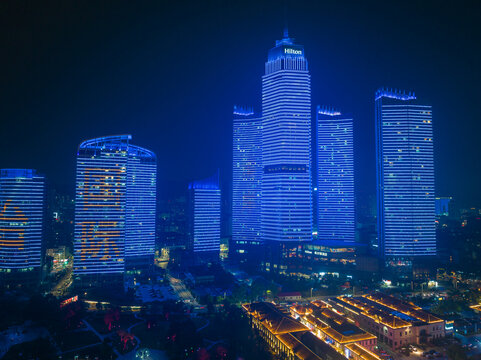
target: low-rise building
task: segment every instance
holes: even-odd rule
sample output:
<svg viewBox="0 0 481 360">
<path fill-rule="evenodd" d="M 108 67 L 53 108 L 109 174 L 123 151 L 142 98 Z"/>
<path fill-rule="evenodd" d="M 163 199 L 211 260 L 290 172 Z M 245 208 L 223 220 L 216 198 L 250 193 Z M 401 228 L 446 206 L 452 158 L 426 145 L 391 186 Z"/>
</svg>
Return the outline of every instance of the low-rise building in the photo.
<svg viewBox="0 0 481 360">
<path fill-rule="evenodd" d="M 413 304 L 402 301 L 394 297 L 378 292 L 357 297 L 340 296 L 340 297 L 329 299 L 329 304 L 339 311 L 351 318 L 364 329 L 376 335 L 378 339 L 394 349 L 402 347 L 408 344 L 416 344 L 425 343 L 445 336 L 445 321 L 422 309 Z"/>
<path fill-rule="evenodd" d="M 362 329 L 354 323 L 354 321 L 336 311 L 326 303 L 321 301 L 314 301 L 306 307 L 300 306 L 291 306 L 291 314 L 298 319 L 320 338 L 340 352 L 345 353 L 347 344 L 357 344 L 369 350 L 373 350 L 377 344 L 377 340 L 376 336 Z"/>
<path fill-rule="evenodd" d="M 283 293 L 278 293 L 277 298 L 281 301 L 297 301 L 302 299 L 302 296 L 300 292 L 281 292 Z"/>
<path fill-rule="evenodd" d="M 291 314 L 276 304 L 264 302 L 243 305 L 244 311 L 248 314 L 252 326 L 271 348 L 281 359 L 290 360 L 344 360 L 348 359 L 357 360 L 381 360 L 380 358 L 362 345 L 366 340 L 370 340 L 369 345 L 370 349 L 376 345 L 376 337 L 351 324 L 349 320 L 331 310 L 326 303 L 313 303 L 308 306 L 294 306 L 290 308 Z"/>
</svg>

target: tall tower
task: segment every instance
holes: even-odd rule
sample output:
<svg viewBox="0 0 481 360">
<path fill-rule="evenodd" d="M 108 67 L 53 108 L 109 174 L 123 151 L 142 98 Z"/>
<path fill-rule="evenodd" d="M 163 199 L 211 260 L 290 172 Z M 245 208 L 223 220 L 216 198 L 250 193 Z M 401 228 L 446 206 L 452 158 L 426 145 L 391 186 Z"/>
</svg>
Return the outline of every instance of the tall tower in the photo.
<svg viewBox="0 0 481 360">
<path fill-rule="evenodd" d="M 213 259 L 219 259 L 220 247 L 221 201 L 221 192 L 219 184 L 219 172 L 206 179 L 195 181 L 189 184 L 189 198 L 190 222 L 189 226 L 190 240 L 190 247 L 197 256 Z"/>
<path fill-rule="evenodd" d="M 1 169 L 0 174 L 0 278 L 15 286 L 21 285 L 24 280 L 40 280 L 39 276 L 27 276 L 35 273 L 39 275 L 42 264 L 43 248 L 43 235 L 45 192 L 45 178 L 32 169 Z"/>
<path fill-rule="evenodd" d="M 240 259 L 249 258 L 258 258 L 261 254 L 261 222 L 260 218 L 261 212 L 261 186 L 263 170 L 261 141 L 262 119 L 250 109 L 235 106 L 233 116 L 233 188 L 232 211 L 232 244 L 229 254 Z"/>
<path fill-rule="evenodd" d="M 311 99 L 310 76 L 303 46 L 297 44 L 285 33 L 284 38 L 276 42 L 276 46 L 269 51 L 262 83 L 262 160 L 264 169 L 262 178 L 261 231 L 264 240 L 286 242 L 310 241 L 312 237 L 311 161 Z"/>
<path fill-rule="evenodd" d="M 353 139 L 353 119 L 348 116 L 343 116 L 340 112 L 317 106 L 317 163 L 318 167 L 317 180 L 318 215 L 318 240 L 323 241 L 336 241 L 355 242 L 355 215 L 354 192 L 354 162 Z"/>
<path fill-rule="evenodd" d="M 77 160 L 77 170 L 74 241 L 74 275 L 95 275 L 122 274 L 127 266 L 148 266 L 153 263 L 155 246 L 156 160 L 153 153 L 145 149 L 129 144 L 131 135 L 118 135 L 98 138 L 86 141 L 79 145 Z"/>
<path fill-rule="evenodd" d="M 436 255 L 435 219 L 434 176 L 432 112 L 431 106 L 420 104 L 413 93 L 381 89 L 376 92 L 375 101 L 377 164 L 378 220 L 380 254 L 388 260 L 401 263 L 414 257 Z"/>
</svg>

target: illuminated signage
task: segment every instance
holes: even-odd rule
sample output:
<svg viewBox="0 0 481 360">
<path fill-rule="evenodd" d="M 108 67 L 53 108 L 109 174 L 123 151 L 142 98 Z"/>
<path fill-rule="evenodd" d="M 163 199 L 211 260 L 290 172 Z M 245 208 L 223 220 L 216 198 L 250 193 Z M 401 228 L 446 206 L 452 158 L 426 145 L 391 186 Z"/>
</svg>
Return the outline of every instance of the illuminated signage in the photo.
<svg viewBox="0 0 481 360">
<path fill-rule="evenodd" d="M 72 297 L 61 302 L 60 305 L 61 308 L 71 303 L 78 301 L 78 296 L 73 296 L 75 297 Z"/>
<path fill-rule="evenodd" d="M 284 48 L 284 52 L 285 54 L 296 55 L 302 55 L 302 50 L 300 50 L 289 48 Z"/>
</svg>

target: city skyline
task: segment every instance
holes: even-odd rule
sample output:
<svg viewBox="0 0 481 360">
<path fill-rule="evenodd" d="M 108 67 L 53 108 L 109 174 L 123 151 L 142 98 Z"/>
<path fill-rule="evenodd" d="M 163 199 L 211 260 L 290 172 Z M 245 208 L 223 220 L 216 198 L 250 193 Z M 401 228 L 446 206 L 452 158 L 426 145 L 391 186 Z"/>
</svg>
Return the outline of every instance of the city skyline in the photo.
<svg viewBox="0 0 481 360">
<path fill-rule="evenodd" d="M 31 57 L 35 62 L 27 67 L 27 73 L 36 74 L 29 91 L 30 97 L 14 99 L 24 86 L 15 50 L 5 64 L 11 72 L 6 78 L 4 118 L 18 117 L 31 124 L 33 132 L 45 135 L 48 130 L 53 135 L 41 136 L 48 139 L 59 131 L 64 134 L 55 144 L 55 149 L 62 148 L 53 162 L 48 155 L 54 151 L 48 140 L 34 155 L 23 151 L 32 140 L 28 134 L 24 138 L 18 137 L 20 122 L 2 122 L 2 134 L 11 134 L 3 139 L 1 154 L 8 154 L 7 149 L 16 149 L 11 156 L 0 156 L 2 167 L 38 168 L 64 193 L 73 193 L 75 147 L 81 140 L 106 134 L 133 133 L 140 142 L 160 154 L 159 165 L 167 170 L 158 186 L 162 199 L 180 193 L 190 179 L 205 176 L 220 166 L 223 189 L 229 190 L 230 168 L 229 155 L 220 149 L 229 149 L 230 114 L 233 103 L 252 103 L 252 93 L 259 95 L 264 51 L 282 31 L 282 13 L 267 15 L 263 12 L 267 5 L 255 6 L 247 1 L 245 9 L 220 7 L 210 16 L 217 21 L 210 27 L 188 15 L 187 29 L 196 28 L 202 35 L 197 38 L 213 38 L 208 44 L 191 40 L 192 52 L 202 54 L 178 81 L 178 86 L 162 69 L 173 66 L 165 62 L 147 77 L 145 70 L 153 70 L 152 57 L 142 55 L 142 60 L 126 56 L 109 57 L 123 51 L 118 42 L 131 39 L 134 34 L 150 33 L 140 45 L 141 55 L 152 54 L 153 58 L 165 60 L 161 55 L 162 46 L 158 40 L 162 31 L 149 15 L 140 29 L 134 30 L 136 15 L 131 15 L 132 23 L 121 24 L 110 19 L 112 27 L 123 29 L 110 47 L 106 37 L 87 45 L 80 42 L 76 30 L 80 25 L 78 15 L 69 14 L 73 26 L 62 38 L 73 40 L 66 51 L 59 49 L 52 66 L 45 69 L 44 52 L 49 42 L 57 39 L 44 31 L 35 18 L 25 29 L 38 29 L 42 37 Z M 458 59 L 439 52 L 446 47 L 476 48 L 457 44 L 469 44 L 474 37 L 459 39 L 457 34 L 464 33 L 472 25 L 469 10 L 459 10 L 464 20 L 452 34 L 433 34 L 425 30 L 433 26 L 437 27 L 448 12 L 440 6 L 425 25 L 416 21 L 430 5 L 418 5 L 420 14 L 414 13 L 407 32 L 388 27 L 385 35 L 377 35 L 376 28 L 384 27 L 386 21 L 378 19 L 375 15 L 395 5 L 384 5 L 368 17 L 373 21 L 372 28 L 361 28 L 358 35 L 339 33 L 329 38 L 338 26 L 353 19 L 353 8 L 343 11 L 335 4 L 315 5 L 314 9 L 330 15 L 326 25 L 318 25 L 311 14 L 304 13 L 302 4 L 289 7 L 290 32 L 306 46 L 310 62 L 317 65 L 313 71 L 313 101 L 327 103 L 349 111 L 357 120 L 355 126 L 355 154 L 361 200 L 375 193 L 374 137 L 372 100 L 374 90 L 382 86 L 397 87 L 416 91 L 438 110 L 435 127 L 436 153 L 437 196 L 452 196 L 461 207 L 480 205 L 480 201 L 476 186 L 480 175 L 474 156 L 476 149 L 473 137 L 480 123 L 470 120 L 478 118 L 479 110 L 472 105 L 478 87 L 461 87 L 456 79 L 463 77 L 475 84 L 476 75 L 468 77 L 479 54 L 477 50 Z M 230 59 L 233 49 L 227 48 L 222 53 L 215 43 L 220 41 L 230 35 L 234 44 L 249 38 L 250 42 L 243 55 L 251 67 L 240 66 L 239 62 L 220 61 L 224 56 Z M 64 73 L 70 74 L 75 63 L 81 72 L 97 74 L 94 81 L 69 74 L 68 91 L 62 91 L 66 80 L 54 75 L 49 86 L 52 90 L 36 96 L 45 82 L 43 77 L 58 68 Z M 217 77 L 219 73 L 227 80 L 228 91 L 224 91 L 226 84 L 202 81 L 183 98 L 178 90 L 190 76 L 194 81 Z M 104 59 L 98 65 L 90 63 L 73 46 L 86 50 L 85 55 L 98 51 Z M 184 138 L 190 143 L 189 150 L 197 154 L 194 158 L 184 154 L 172 139 Z M 163 75 L 173 91 L 168 95 L 155 84 Z M 196 117 L 177 111 L 181 97 L 188 109 L 196 109 Z M 213 92 L 217 102 L 194 96 L 200 90 Z M 427 59 L 419 49 L 426 45 L 438 56 Z M 167 49 L 175 41 L 182 41 L 186 35 L 181 32 L 165 43 Z M 457 157 L 449 151 L 451 142 L 456 143 L 463 156 Z M 181 51 L 177 69 L 190 59 L 189 54 Z M 379 59 L 370 60 L 378 43 L 383 50 Z M 155 14 L 158 8 L 151 5 L 138 10 Z M 116 11 L 127 16 L 129 6 L 119 6 Z M 92 40 L 92 27 L 87 27 L 83 35 Z M 409 6 L 400 4 L 396 9 L 401 13 L 408 11 Z M 100 71 L 109 64 L 115 65 L 104 76 Z M 21 44 L 27 41 L 14 30 L 11 36 L 18 37 Z M 199 67 L 205 69 L 203 75 L 193 74 Z M 111 79 L 116 74 L 120 86 L 115 86 Z M 210 141 L 216 134 L 221 134 L 218 142 Z M 198 166 L 201 158 L 207 160 L 203 168 Z M 12 7 L 14 14 L 23 12 L 21 8 Z M 239 34 L 233 34 L 234 27 L 244 30 Z M 208 63 L 216 64 L 215 68 L 204 67 Z M 144 60 L 145 72 L 138 66 Z M 362 20 L 354 20 L 353 26 L 360 24 Z M 96 92 L 96 101 L 88 98 Z M 356 55 L 356 61 L 350 59 L 349 54 Z M 438 78 L 437 73 L 443 73 L 443 81 Z M 73 93 L 68 100 L 63 93 Z M 12 46 L 7 36 L 7 49 Z M 37 107 L 36 100 L 46 105 Z M 220 38 L 216 30 L 225 32 Z M 259 100 L 252 104 L 259 109 Z M 146 132 L 147 127 L 159 130 Z M 250 21 L 246 11 L 253 14 Z M 259 19 L 268 20 L 265 26 Z M 52 20 L 59 14 L 52 12 Z M 262 25 L 266 31 L 258 32 Z"/>
<path fill-rule="evenodd" d="M 336 0 L 151 1 L 56 2 L 0 0 L 0 97 L 0 359 L 81 360 L 143 359 L 228 360 L 481 360 L 481 162 L 478 157 L 481 131 L 481 46 L 481 2 Z"/>
</svg>

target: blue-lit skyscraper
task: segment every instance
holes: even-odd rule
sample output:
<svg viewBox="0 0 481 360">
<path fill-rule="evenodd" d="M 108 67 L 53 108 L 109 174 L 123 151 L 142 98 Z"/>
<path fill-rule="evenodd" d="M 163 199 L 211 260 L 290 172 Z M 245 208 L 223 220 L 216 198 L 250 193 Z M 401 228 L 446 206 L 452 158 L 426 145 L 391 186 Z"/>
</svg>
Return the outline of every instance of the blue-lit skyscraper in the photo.
<svg viewBox="0 0 481 360">
<path fill-rule="evenodd" d="M 0 174 L 0 274 L 23 274 L 35 271 L 39 271 L 42 265 L 43 247 L 43 230 L 45 195 L 45 178 L 32 169 L 1 169 Z"/>
<path fill-rule="evenodd" d="M 218 259 L 220 250 L 220 235 L 221 213 L 221 193 L 219 185 L 219 172 L 211 177 L 201 180 L 195 181 L 189 184 L 189 206 L 190 210 L 189 223 L 190 247 L 194 253 L 201 256 L 205 256 Z"/>
<path fill-rule="evenodd" d="M 125 249 L 125 260 L 127 269 L 140 269 L 153 264 L 154 260 L 155 246 L 155 227 L 156 205 L 156 175 L 157 167 L 155 154 L 151 151 L 134 145 L 129 144 L 127 166 L 126 218 Z"/>
<path fill-rule="evenodd" d="M 122 274 L 129 263 L 146 266 L 153 261 L 155 246 L 155 209 L 156 187 L 156 159 L 153 153 L 145 149 L 129 144 L 131 135 L 122 135 L 97 138 L 83 142 L 79 147 L 77 158 L 77 169 L 74 246 L 74 275 Z"/>
<path fill-rule="evenodd" d="M 355 241 L 354 166 L 353 137 L 353 119 L 348 116 L 343 116 L 340 112 L 317 106 L 317 164 L 318 170 L 317 175 L 318 237 L 319 241 L 342 241 L 351 242 Z"/>
<path fill-rule="evenodd" d="M 260 232 L 261 218 L 261 185 L 263 169 L 262 164 L 262 150 L 261 145 L 262 137 L 262 119 L 249 108 L 234 107 L 233 120 L 233 187 L 232 210 L 232 245 L 230 249 L 231 254 L 240 258 L 258 256 L 260 252 L 260 245 L 262 241 Z"/>
<path fill-rule="evenodd" d="M 380 252 L 382 256 L 401 260 L 418 256 L 436 255 L 434 181 L 433 142 L 432 111 L 431 106 L 420 104 L 413 93 L 381 89 L 376 92 L 375 103 L 376 127 L 377 162 L 378 218 L 378 225 Z"/>
<path fill-rule="evenodd" d="M 269 241 L 310 241 L 312 237 L 311 161 L 311 99 L 310 76 L 303 46 L 297 44 L 285 33 L 283 39 L 276 42 L 276 46 L 269 51 L 262 83 L 262 160 L 264 169 L 262 178 L 261 231 L 263 239 Z"/>
</svg>

